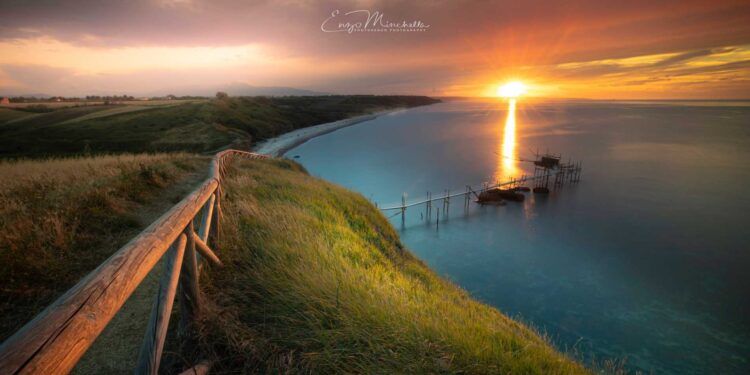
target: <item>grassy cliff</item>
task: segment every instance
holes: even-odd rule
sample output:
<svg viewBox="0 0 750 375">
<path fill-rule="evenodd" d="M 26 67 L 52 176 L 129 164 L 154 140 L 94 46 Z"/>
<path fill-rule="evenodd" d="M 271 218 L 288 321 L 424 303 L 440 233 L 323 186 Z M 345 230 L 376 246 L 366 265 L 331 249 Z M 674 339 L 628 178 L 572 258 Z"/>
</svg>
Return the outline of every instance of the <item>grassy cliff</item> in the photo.
<svg viewBox="0 0 750 375">
<path fill-rule="evenodd" d="M 366 373 L 585 373 L 580 365 L 556 351 L 538 334 L 494 309 L 473 299 L 464 291 L 436 275 L 401 245 L 397 234 L 384 217 L 362 196 L 307 175 L 300 166 L 290 161 L 239 161 L 233 165 L 226 185 L 227 197 L 223 203 L 225 218 L 219 255 L 225 264 L 223 268 L 207 267 L 201 281 L 210 305 L 202 331 L 202 350 L 213 355 L 217 373 L 259 372 Z"/>
<path fill-rule="evenodd" d="M 390 108 L 409 107 L 433 103 L 437 101 L 427 97 L 401 96 L 322 96 L 318 97 L 243 97 L 172 103 L 168 105 L 146 106 L 103 105 L 57 108 L 49 112 L 32 114 L 16 109 L 0 108 L 0 157 L 65 155 L 89 153 L 158 152 L 184 151 L 191 152 L 211 152 L 231 144 L 234 148 L 248 148 L 251 143 L 300 128 Z"/>
<path fill-rule="evenodd" d="M 174 204 L 206 177 L 209 157 L 177 153 L 171 154 L 107 156 L 43 160 L 0 162 L 0 177 L 4 183 L 0 187 L 0 316 L 0 341 L 2 341 L 103 261 Z"/>
</svg>

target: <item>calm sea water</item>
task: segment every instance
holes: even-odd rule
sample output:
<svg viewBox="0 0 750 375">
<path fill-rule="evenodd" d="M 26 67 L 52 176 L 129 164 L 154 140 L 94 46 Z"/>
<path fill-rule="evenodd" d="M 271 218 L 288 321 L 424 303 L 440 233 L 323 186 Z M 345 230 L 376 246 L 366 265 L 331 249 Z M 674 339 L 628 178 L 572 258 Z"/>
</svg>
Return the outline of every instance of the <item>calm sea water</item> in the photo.
<svg viewBox="0 0 750 375">
<path fill-rule="evenodd" d="M 559 348 L 584 354 L 586 360 L 625 359 L 628 369 L 668 373 L 711 373 L 738 374 L 750 372 L 750 189 L 750 107 L 747 103 L 705 102 L 509 102 L 495 101 L 454 101 L 398 112 L 317 138 L 287 153 L 288 157 L 295 156 L 311 173 L 357 191 L 382 206 L 399 203 L 404 192 L 410 201 L 423 197 L 427 192 L 464 191 L 465 186 L 530 172 L 530 164 L 516 159 L 532 158 L 535 149 L 553 151 L 583 162 L 582 181 L 545 196 L 527 195 L 525 202 L 489 207 L 472 204 L 466 213 L 461 198 L 452 200 L 448 218 L 442 217 L 439 227 L 425 219 L 424 207 L 409 208 L 403 225 L 399 215 L 390 219 L 400 231 L 404 244 L 439 273 L 457 283 L 479 299 L 545 332 Z"/>
</svg>

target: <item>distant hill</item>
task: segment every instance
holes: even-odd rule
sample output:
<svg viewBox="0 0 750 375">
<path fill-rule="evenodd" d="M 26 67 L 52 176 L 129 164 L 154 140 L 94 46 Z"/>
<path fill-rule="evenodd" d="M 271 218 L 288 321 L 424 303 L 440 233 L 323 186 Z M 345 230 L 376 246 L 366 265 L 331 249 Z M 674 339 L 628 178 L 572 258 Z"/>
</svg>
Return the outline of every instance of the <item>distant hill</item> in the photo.
<svg viewBox="0 0 750 375">
<path fill-rule="evenodd" d="M 354 96 L 329 95 L 323 96 L 249 97 L 231 96 L 225 99 L 198 100 L 194 101 L 166 100 L 149 107 L 131 110 L 122 104 L 98 105 L 58 108 L 31 116 L 14 109 L 0 108 L 0 157 L 36 157 L 78 154 L 150 152 L 164 151 L 211 152 L 226 146 L 248 149 L 252 143 L 300 128 L 339 120 L 390 108 L 405 108 L 436 103 L 435 99 L 419 96 Z M 142 106 L 137 100 L 134 107 Z"/>
<path fill-rule="evenodd" d="M 0 93 L 0 97 L 21 97 L 30 98 L 43 99 L 47 99 L 53 96 L 48 94 L 40 93 L 21 94 L 17 93 Z"/>
<path fill-rule="evenodd" d="M 73 96 L 84 97 L 88 95 L 108 96 L 113 95 L 131 95 L 137 97 L 154 97 L 170 95 L 185 96 L 194 96 L 213 97 L 219 90 L 227 93 L 231 96 L 267 96 L 271 97 L 286 96 L 320 96 L 333 95 L 330 93 L 289 87 L 271 86 L 255 86 L 243 83 L 237 82 L 228 84 L 210 87 L 204 86 L 189 86 L 166 88 L 158 91 L 148 92 L 112 92 L 105 90 L 92 90 L 91 92 L 62 95 L 63 96 Z M 46 99 L 60 94 L 31 93 L 5 92 L 0 94 L 0 97 L 21 97 L 41 99 Z"/>
</svg>

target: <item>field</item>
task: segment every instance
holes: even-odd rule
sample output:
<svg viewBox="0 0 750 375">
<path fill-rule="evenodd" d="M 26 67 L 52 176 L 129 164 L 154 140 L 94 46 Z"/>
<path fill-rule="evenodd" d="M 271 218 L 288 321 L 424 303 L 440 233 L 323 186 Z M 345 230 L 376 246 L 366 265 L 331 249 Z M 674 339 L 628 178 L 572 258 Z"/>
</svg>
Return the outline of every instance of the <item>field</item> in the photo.
<svg viewBox="0 0 750 375">
<path fill-rule="evenodd" d="M 224 268 L 208 267 L 202 280 L 210 305 L 204 324 L 201 348 L 205 353 L 213 353 L 216 373 L 520 373 L 526 374 L 586 373 L 581 366 L 555 350 L 537 333 L 488 306 L 474 300 L 464 291 L 437 276 L 402 246 L 396 232 L 378 210 L 360 195 L 307 175 L 299 165 L 287 160 L 243 161 L 233 165 L 226 186 L 228 197 L 223 203 L 225 217 L 219 254 L 225 264 Z"/>
<path fill-rule="evenodd" d="M 114 252 L 196 186 L 199 181 L 206 177 L 209 158 L 180 153 L 170 154 L 106 156 L 60 159 L 11 161 L 0 162 L 0 177 L 4 182 L 0 190 L 0 278 L 3 282 L 0 293 L 0 342 L 6 338 Z"/>
<path fill-rule="evenodd" d="M 247 149 L 252 143 L 296 129 L 384 109 L 429 104 L 436 100 L 425 97 L 377 96 L 324 96 L 320 97 L 243 97 L 194 101 L 170 101 L 166 104 L 146 106 L 141 102 L 131 105 L 112 104 L 57 108 L 48 112 L 30 113 L 18 109 L 0 108 L 0 157 L 39 157 L 65 155 L 81 155 L 102 153 L 173 152 L 177 151 L 210 153 L 229 146 Z"/>
<path fill-rule="evenodd" d="M 89 106 L 104 105 L 106 101 L 100 100 L 88 100 L 83 101 L 39 102 L 35 102 L 13 103 L 5 104 L 0 107 L 20 109 L 41 105 L 55 109 L 68 107 Z M 120 100 L 116 101 L 117 104 L 129 106 L 156 106 L 173 105 L 182 103 L 206 101 L 208 99 L 189 99 L 171 100 L 164 99 L 160 100 Z"/>
</svg>

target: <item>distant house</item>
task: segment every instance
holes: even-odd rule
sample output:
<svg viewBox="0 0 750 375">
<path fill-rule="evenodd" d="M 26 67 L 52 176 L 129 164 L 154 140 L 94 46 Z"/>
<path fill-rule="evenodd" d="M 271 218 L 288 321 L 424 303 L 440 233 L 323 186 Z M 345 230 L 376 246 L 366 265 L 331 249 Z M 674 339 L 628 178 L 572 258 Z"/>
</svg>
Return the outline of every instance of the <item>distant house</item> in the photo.
<svg viewBox="0 0 750 375">
<path fill-rule="evenodd" d="M 2 97 L 0 100 L 0 105 L 9 105 L 10 103 L 10 102 L 9 98 L 5 97 Z"/>
</svg>

